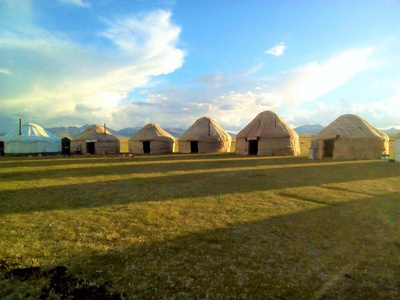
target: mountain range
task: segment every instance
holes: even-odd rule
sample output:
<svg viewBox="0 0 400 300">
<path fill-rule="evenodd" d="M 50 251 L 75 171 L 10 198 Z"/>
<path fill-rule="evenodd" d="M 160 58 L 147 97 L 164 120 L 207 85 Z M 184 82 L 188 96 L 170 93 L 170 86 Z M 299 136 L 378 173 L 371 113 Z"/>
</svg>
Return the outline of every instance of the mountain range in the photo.
<svg viewBox="0 0 400 300">
<path fill-rule="evenodd" d="M 45 128 L 50 132 L 60 137 L 64 137 L 73 138 L 77 136 L 85 130 L 90 125 L 89 124 L 79 127 L 73 126 L 65 127 L 61 127 Z M 300 135 L 304 135 L 315 134 L 324 128 L 321 124 L 315 124 L 311 125 L 302 125 L 293 129 Z M 137 126 L 135 127 L 130 127 L 119 130 L 114 130 L 110 128 L 107 128 L 112 134 L 122 138 L 130 137 L 140 130 L 143 127 Z M 185 128 L 164 128 L 164 130 L 168 132 L 175 137 L 178 137 L 184 133 L 187 129 Z M 382 131 L 388 134 L 396 134 L 400 132 L 400 130 L 393 127 Z M 236 133 L 228 132 L 232 137 L 236 137 Z"/>
<path fill-rule="evenodd" d="M 88 124 L 80 127 L 73 126 L 65 127 L 61 127 L 45 128 L 50 132 L 60 137 L 65 137 L 74 138 L 85 130 L 89 126 Z M 315 134 L 319 132 L 324 127 L 318 123 L 313 125 L 305 125 L 294 128 L 295 131 L 300 135 L 311 134 Z M 107 128 L 112 134 L 124 138 L 129 137 L 133 135 L 143 127 L 137 126 L 135 127 L 130 127 L 119 130 L 114 130 L 110 128 Z M 184 128 L 163 128 L 168 132 L 175 137 L 179 137 L 188 129 Z M 393 128 L 391 128 L 389 133 L 395 133 L 400 132 L 400 130 Z M 236 137 L 236 133 L 228 132 L 232 137 Z"/>
<path fill-rule="evenodd" d="M 67 127 L 61 127 L 45 128 L 50 132 L 60 137 L 64 137 L 73 138 L 77 136 L 89 127 L 91 125 L 87 124 L 80 127 L 73 126 Z M 124 128 L 120 130 L 115 130 L 108 127 L 107 128 L 113 135 L 124 138 L 129 137 L 133 135 L 139 131 L 143 127 L 138 126 L 132 127 Z M 175 137 L 178 137 L 187 130 L 184 128 L 163 128 L 168 132 Z"/>
</svg>

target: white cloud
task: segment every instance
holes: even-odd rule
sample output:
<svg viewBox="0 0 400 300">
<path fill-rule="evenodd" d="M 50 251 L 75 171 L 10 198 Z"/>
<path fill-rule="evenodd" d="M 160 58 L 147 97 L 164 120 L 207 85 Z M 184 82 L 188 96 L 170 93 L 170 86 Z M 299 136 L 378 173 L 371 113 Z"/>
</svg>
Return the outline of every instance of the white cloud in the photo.
<svg viewBox="0 0 400 300">
<path fill-rule="evenodd" d="M 46 126 L 58 125 L 64 119 L 98 123 L 106 122 L 118 127 L 118 119 L 113 116 L 120 108 L 121 101 L 128 93 L 136 88 L 150 85 L 152 77 L 172 72 L 183 65 L 184 52 L 175 46 L 179 40 L 180 28 L 171 22 L 171 12 L 159 10 L 139 15 L 105 21 L 108 27 L 101 35 L 111 43 L 112 48 L 107 52 L 102 48 L 85 47 L 30 24 L 30 28 L 24 28 L 28 35 L 10 30 L 2 35 L 2 42 L 1 54 L 5 61 L 12 62 L 5 70 L 17 76 L 0 76 L 2 111 L 15 117 L 24 116 L 30 120 L 40 119 L 47 123 Z M 74 109 L 80 105 L 93 108 L 90 112 Z M 52 114 L 43 115 L 44 110 Z"/>
<path fill-rule="evenodd" d="M 58 0 L 61 2 L 67 4 L 75 5 L 81 7 L 90 7 L 90 4 L 81 0 Z"/>
<path fill-rule="evenodd" d="M 13 72 L 11 72 L 6 68 L 0 68 L 0 74 L 9 75 L 13 74 L 11 73 Z"/>
<path fill-rule="evenodd" d="M 283 55 L 283 54 L 287 47 L 284 43 L 285 42 L 281 42 L 281 43 L 271 48 L 266 51 L 266 54 L 271 54 L 269 55 L 278 56 L 276 57 Z"/>
<path fill-rule="evenodd" d="M 231 74 L 215 73 L 208 74 L 190 82 L 195 83 L 200 83 L 204 85 L 187 88 L 166 88 L 149 91 L 147 101 L 153 103 L 161 103 L 162 107 L 148 109 L 144 114 L 151 114 L 159 122 L 168 123 L 171 118 L 176 119 L 188 126 L 197 118 L 206 115 L 215 118 L 223 126 L 232 130 L 239 130 L 260 112 L 266 110 L 272 110 L 282 114 L 292 120 L 292 124 L 302 125 L 305 120 L 314 124 L 312 117 L 316 116 L 300 110 L 300 106 L 305 103 L 313 101 L 335 89 L 349 81 L 358 74 L 374 66 L 370 61 L 373 50 L 369 48 L 347 51 L 321 62 L 308 63 L 281 74 L 274 78 L 255 78 L 244 72 L 240 72 Z M 331 116 L 334 111 L 327 108 L 323 109 L 323 104 L 313 109 L 321 113 L 320 117 L 315 119 L 320 122 Z M 185 114 L 182 114 L 182 107 L 185 107 Z M 162 100 L 164 96 L 168 101 Z"/>
<path fill-rule="evenodd" d="M 344 114 L 355 114 L 369 122 L 372 126 L 380 128 L 395 127 L 400 127 L 400 100 L 400 82 L 398 85 L 393 87 L 392 95 L 386 98 L 381 99 L 377 101 L 363 104 L 358 104 L 346 99 L 340 99 L 333 101 L 328 105 L 318 102 L 317 102 L 312 109 L 305 109 L 287 110 L 287 118 L 290 122 L 298 125 L 309 124 L 317 124 L 327 125 L 340 116 Z"/>
</svg>

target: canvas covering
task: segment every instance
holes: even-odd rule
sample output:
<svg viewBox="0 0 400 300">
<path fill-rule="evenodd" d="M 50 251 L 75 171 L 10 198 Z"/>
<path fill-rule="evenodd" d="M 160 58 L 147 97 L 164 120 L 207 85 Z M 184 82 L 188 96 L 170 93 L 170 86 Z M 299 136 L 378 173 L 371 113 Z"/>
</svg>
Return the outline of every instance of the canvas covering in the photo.
<svg viewBox="0 0 400 300">
<path fill-rule="evenodd" d="M 394 160 L 400 162 L 400 133 L 398 133 L 395 138 L 394 141 Z"/>
<path fill-rule="evenodd" d="M 99 125 L 90 125 L 86 130 L 76 137 L 71 141 L 71 152 L 76 152 L 80 147 L 82 155 L 87 153 L 87 142 L 95 142 L 95 154 L 115 154 L 120 152 L 120 142 L 118 138 L 112 135 L 113 134 L 104 128 L 106 127 Z"/>
<path fill-rule="evenodd" d="M 150 123 L 145 126 L 141 129 L 129 139 L 128 143 L 129 153 L 140 154 L 144 153 L 143 142 L 150 142 L 150 153 L 170 153 L 174 152 L 175 138 L 170 134 L 159 126 L 158 124 Z"/>
<path fill-rule="evenodd" d="M 330 140 L 333 144 L 333 148 L 332 159 L 380 159 L 382 155 L 389 155 L 389 140 L 388 136 L 380 131 L 358 116 L 350 114 L 346 114 L 339 117 L 323 129 L 312 138 L 312 148 L 314 148 L 314 158 L 321 159 L 327 156 L 327 140 Z"/>
<path fill-rule="evenodd" d="M 191 141 L 198 142 L 198 153 L 213 153 L 228 152 L 230 151 L 231 143 L 232 139 L 230 135 L 224 130 L 212 119 L 208 117 L 202 117 L 195 122 L 189 129 L 180 136 L 178 140 L 179 144 L 179 151 L 182 153 L 191 153 Z"/>
<path fill-rule="evenodd" d="M 28 154 L 61 153 L 61 139 L 53 134 L 47 131 L 40 126 L 34 123 L 28 123 L 21 126 L 21 135 L 19 135 L 19 128 L 13 131 L 11 131 L 4 135 L 2 139 L 4 141 L 5 149 L 5 154 Z"/>
<path fill-rule="evenodd" d="M 271 111 L 265 111 L 260 113 L 242 130 L 236 135 L 236 153 L 240 155 L 249 155 L 249 140 L 258 140 L 258 148 L 257 155 L 268 156 L 276 156 L 299 155 L 300 153 L 299 137 L 297 133 L 276 114 Z"/>
</svg>

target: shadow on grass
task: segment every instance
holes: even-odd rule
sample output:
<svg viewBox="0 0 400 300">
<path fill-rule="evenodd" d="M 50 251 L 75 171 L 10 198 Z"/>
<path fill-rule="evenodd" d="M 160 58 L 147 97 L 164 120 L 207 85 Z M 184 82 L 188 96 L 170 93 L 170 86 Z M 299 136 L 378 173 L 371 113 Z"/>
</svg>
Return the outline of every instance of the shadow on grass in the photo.
<svg viewBox="0 0 400 300">
<path fill-rule="evenodd" d="M 135 174 L 153 173 L 177 171 L 204 170 L 212 168 L 234 168 L 258 166 L 271 166 L 288 165 L 310 163 L 310 161 L 304 158 L 284 158 L 280 157 L 268 158 L 246 157 L 245 158 L 234 155 L 212 155 L 195 156 L 175 155 L 173 159 L 160 159 L 160 157 L 153 157 L 145 159 L 123 160 L 102 159 L 70 160 L 67 161 L 57 160 L 37 162 L 34 165 L 30 164 L 11 164 L 4 167 L 11 171 L 0 171 L 0 181 L 19 181 L 62 178 L 67 177 L 81 177 L 101 175 L 112 175 Z M 39 168 L 49 167 L 49 169 L 39 169 Z M 20 171 L 21 167 L 24 171 Z"/>
<path fill-rule="evenodd" d="M 3 189 L 0 199 L 0 214 L 4 214 L 65 209 L 76 209 L 88 207 L 98 207 L 119 204 L 126 204 L 138 202 L 175 200 L 181 198 L 196 198 L 210 196 L 273 190 L 291 187 L 316 186 L 324 184 L 388 178 L 399 176 L 399 170 L 394 165 L 372 162 L 360 162 L 337 164 L 316 163 L 311 165 L 300 165 L 307 160 L 302 159 L 292 160 L 297 162 L 298 166 L 280 164 L 288 160 L 279 158 L 275 160 L 268 160 L 274 168 L 247 170 L 240 167 L 264 166 L 264 160 L 255 160 L 253 164 L 246 161 L 238 161 L 236 165 L 229 162 L 222 166 L 215 162 L 210 165 L 203 163 L 199 164 L 191 162 L 176 164 L 181 170 L 187 173 L 171 175 L 165 173 L 177 170 L 170 166 L 162 172 L 159 168 L 144 165 L 142 169 L 135 166 L 130 172 L 159 172 L 161 176 L 154 176 L 147 178 L 117 179 L 108 181 L 106 175 L 119 175 L 129 172 L 122 167 L 111 167 L 102 169 L 103 180 L 87 183 L 79 183 L 78 179 L 69 184 L 61 184 L 56 181 L 53 186 L 47 187 L 18 188 L 9 190 Z M 77 175 L 87 178 L 94 177 L 92 168 L 87 168 Z M 45 172 L 32 175 L 32 179 L 47 178 L 54 178 Z M 71 180 L 65 173 L 60 179 Z M 229 167 L 239 168 L 236 170 L 223 170 Z M 220 170 L 207 171 L 211 166 Z M 193 171 L 204 170 L 200 173 L 193 173 Z"/>
<path fill-rule="evenodd" d="M 91 280 L 102 282 L 112 280 L 115 291 L 126 293 L 130 298 L 147 299 L 319 299 L 399 299 L 400 295 L 400 222 L 400 192 L 370 197 L 356 201 L 275 217 L 260 221 L 233 225 L 227 228 L 211 230 L 153 243 L 136 245 L 102 255 L 91 255 L 62 262 Z"/>
</svg>

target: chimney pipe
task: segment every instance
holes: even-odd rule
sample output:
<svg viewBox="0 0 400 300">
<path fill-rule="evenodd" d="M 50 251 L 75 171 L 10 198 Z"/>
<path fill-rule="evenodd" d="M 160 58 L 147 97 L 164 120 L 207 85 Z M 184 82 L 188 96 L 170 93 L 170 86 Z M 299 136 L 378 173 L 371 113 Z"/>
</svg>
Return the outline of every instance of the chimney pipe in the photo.
<svg viewBox="0 0 400 300">
<path fill-rule="evenodd" d="M 19 133 L 20 137 L 22 134 L 21 121 L 21 119 L 19 119 Z"/>
<path fill-rule="evenodd" d="M 104 134 L 106 134 L 106 124 L 104 122 Z"/>
</svg>

